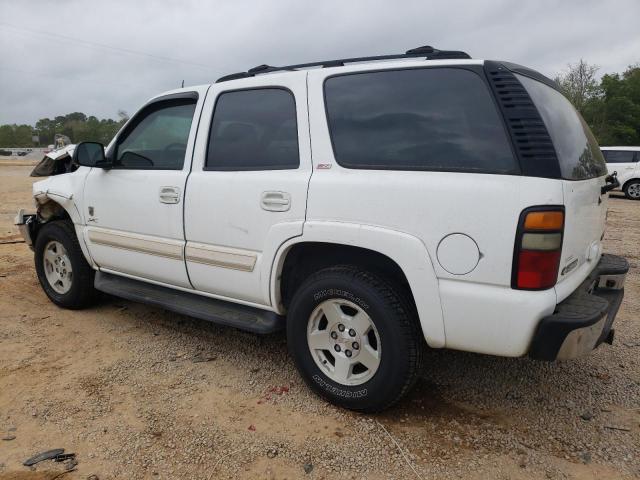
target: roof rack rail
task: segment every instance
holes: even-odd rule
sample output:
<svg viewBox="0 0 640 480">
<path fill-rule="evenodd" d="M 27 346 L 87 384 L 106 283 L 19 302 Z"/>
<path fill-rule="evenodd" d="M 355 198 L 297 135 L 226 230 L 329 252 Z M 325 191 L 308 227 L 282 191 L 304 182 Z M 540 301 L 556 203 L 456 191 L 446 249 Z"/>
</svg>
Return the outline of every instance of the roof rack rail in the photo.
<svg viewBox="0 0 640 480">
<path fill-rule="evenodd" d="M 240 72 L 226 75 L 217 79 L 216 83 L 239 79 L 252 77 L 256 75 L 280 71 L 294 71 L 300 69 L 319 67 L 323 68 L 343 66 L 348 63 L 355 63 L 373 61 L 423 57 L 428 60 L 435 59 L 467 59 L 471 58 L 466 52 L 460 51 L 453 51 L 439 50 L 429 46 L 422 46 L 408 50 L 403 54 L 396 54 L 376 56 L 347 58 L 283 66 L 272 66 L 264 64 L 252 68 L 245 72 Z"/>
</svg>

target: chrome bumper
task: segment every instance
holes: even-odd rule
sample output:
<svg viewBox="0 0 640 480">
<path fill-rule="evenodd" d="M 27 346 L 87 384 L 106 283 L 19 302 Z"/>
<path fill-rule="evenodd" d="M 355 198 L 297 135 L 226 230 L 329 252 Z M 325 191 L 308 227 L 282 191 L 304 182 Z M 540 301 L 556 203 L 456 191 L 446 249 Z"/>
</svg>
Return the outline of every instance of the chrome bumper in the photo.
<svg viewBox="0 0 640 480">
<path fill-rule="evenodd" d="M 612 343 L 614 333 L 613 322 L 621 304 L 624 294 L 624 285 L 629 266 L 626 258 L 605 254 L 586 280 L 566 299 L 557 305 L 554 313 L 542 319 L 534 335 L 529 355 L 533 358 L 541 360 L 562 360 L 574 358 L 587 354 L 603 342 Z"/>
</svg>

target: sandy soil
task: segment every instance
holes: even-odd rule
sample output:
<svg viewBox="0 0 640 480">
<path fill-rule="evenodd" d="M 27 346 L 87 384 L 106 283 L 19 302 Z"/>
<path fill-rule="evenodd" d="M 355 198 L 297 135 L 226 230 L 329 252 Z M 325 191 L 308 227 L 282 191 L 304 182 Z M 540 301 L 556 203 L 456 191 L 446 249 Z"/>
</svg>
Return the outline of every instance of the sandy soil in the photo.
<svg viewBox="0 0 640 480">
<path fill-rule="evenodd" d="M 19 207 L 31 206 L 29 167 L 0 163 L 0 436 L 0 467 L 0 479 L 225 478 L 295 479 L 300 478 L 384 478 L 611 479 L 640 477 L 640 320 L 640 202 L 611 198 L 606 244 L 609 251 L 627 256 L 632 264 L 624 303 L 618 317 L 616 344 L 600 348 L 589 357 L 569 362 L 549 364 L 522 359 L 506 359 L 446 351 L 429 352 L 423 375 L 416 389 L 400 405 L 381 415 L 363 416 L 340 410 L 316 398 L 303 384 L 287 356 L 284 335 L 259 337 L 113 298 L 106 298 L 96 307 L 83 311 L 63 311 L 47 301 L 35 277 L 31 252 L 23 243 L 15 243 L 14 215 Z M 54 447 L 77 453 L 76 469 L 59 477 L 66 465 L 47 461 L 30 470 L 21 463 L 31 455 Z"/>
</svg>

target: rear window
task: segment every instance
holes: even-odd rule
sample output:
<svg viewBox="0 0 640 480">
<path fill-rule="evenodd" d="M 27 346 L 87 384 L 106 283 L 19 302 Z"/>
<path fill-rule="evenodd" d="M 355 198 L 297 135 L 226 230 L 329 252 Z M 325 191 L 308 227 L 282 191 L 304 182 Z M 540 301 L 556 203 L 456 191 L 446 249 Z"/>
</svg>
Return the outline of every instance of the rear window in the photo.
<svg viewBox="0 0 640 480">
<path fill-rule="evenodd" d="M 326 108 L 336 161 L 347 168 L 458 171 L 488 173 L 519 173 L 519 167 L 514 157 L 502 122 L 488 90 L 482 79 L 474 72 L 458 68 L 423 68 L 349 74 L 327 78 L 325 85 Z"/>
<path fill-rule="evenodd" d="M 635 161 L 635 152 L 631 151 L 603 150 L 603 153 L 607 163 L 631 163 Z"/>
<path fill-rule="evenodd" d="M 570 180 L 581 180 L 599 177 L 607 173 L 606 165 L 601 151 L 591 131 L 581 116 L 567 99 L 558 91 L 538 81 L 522 75 L 516 75 L 531 97 L 541 115 L 553 142 L 560 165 L 560 170 L 562 178 Z"/>
</svg>

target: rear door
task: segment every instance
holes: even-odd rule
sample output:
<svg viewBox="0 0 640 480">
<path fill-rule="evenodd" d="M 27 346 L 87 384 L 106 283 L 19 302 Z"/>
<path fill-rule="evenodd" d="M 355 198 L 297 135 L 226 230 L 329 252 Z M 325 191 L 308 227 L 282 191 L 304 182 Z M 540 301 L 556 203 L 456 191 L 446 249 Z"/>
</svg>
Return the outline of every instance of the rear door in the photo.
<svg viewBox="0 0 640 480">
<path fill-rule="evenodd" d="M 84 192 L 85 217 L 87 221 L 85 235 L 91 256 L 102 270 L 183 287 L 190 288 L 184 260 L 183 201 L 186 179 L 189 171 L 198 118 L 206 91 L 205 87 L 196 91 L 167 96 L 153 101 L 141 109 L 123 129 L 109 149 L 108 154 L 115 161 L 112 169 L 93 168 L 87 176 Z"/>
<path fill-rule="evenodd" d="M 606 161 L 609 173 L 616 171 L 619 182 L 622 185 L 629 180 L 637 175 L 638 160 L 640 160 L 638 153 L 630 150 L 616 149 L 603 149 L 603 153 Z"/>
<path fill-rule="evenodd" d="M 269 279 L 275 252 L 286 240 L 301 235 L 305 218 L 308 182 L 311 175 L 311 157 L 308 126 L 306 72 L 293 72 L 285 74 L 271 74 L 249 79 L 218 83 L 212 86 L 205 103 L 195 153 L 193 168 L 188 181 L 185 210 L 186 260 L 189 277 L 195 289 L 218 296 L 257 305 L 269 305 Z"/>
<path fill-rule="evenodd" d="M 560 166 L 562 180 L 565 211 L 565 222 L 562 253 L 559 269 L 559 277 L 556 289 L 559 301 L 563 300 L 583 280 L 596 264 L 602 252 L 602 240 L 604 233 L 607 204 L 607 195 L 601 193 L 601 188 L 605 183 L 607 169 L 603 156 L 593 135 L 580 115 L 560 92 L 534 79 L 518 74 L 518 78 L 530 95 L 541 115 L 553 142 Z"/>
</svg>

